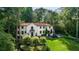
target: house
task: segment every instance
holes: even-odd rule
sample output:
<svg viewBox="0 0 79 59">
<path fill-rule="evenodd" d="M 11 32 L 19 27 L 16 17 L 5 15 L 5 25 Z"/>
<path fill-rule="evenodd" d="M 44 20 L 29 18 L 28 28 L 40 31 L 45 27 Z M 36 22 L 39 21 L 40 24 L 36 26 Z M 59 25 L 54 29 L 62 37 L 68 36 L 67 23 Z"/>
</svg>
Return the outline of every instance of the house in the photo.
<svg viewBox="0 0 79 59">
<path fill-rule="evenodd" d="M 53 31 L 53 26 L 50 25 L 50 24 L 42 22 L 36 23 L 24 23 L 24 22 L 19 25 L 21 26 L 18 26 L 17 31 L 17 37 L 18 39 L 23 36 L 25 35 L 38 36 L 42 36 L 45 32 L 46 29 L 51 32 L 51 36 L 52 35 L 54 30 Z"/>
</svg>

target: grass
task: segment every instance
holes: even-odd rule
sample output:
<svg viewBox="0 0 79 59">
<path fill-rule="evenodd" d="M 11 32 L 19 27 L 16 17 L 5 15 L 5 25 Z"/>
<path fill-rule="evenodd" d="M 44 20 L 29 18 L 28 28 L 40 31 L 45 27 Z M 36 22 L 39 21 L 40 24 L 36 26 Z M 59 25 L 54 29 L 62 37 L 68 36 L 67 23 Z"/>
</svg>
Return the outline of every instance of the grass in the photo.
<svg viewBox="0 0 79 59">
<path fill-rule="evenodd" d="M 52 38 L 52 40 L 47 40 L 47 44 L 50 50 L 53 51 L 79 51 L 79 43 L 75 41 L 70 39 L 71 38 Z"/>
</svg>

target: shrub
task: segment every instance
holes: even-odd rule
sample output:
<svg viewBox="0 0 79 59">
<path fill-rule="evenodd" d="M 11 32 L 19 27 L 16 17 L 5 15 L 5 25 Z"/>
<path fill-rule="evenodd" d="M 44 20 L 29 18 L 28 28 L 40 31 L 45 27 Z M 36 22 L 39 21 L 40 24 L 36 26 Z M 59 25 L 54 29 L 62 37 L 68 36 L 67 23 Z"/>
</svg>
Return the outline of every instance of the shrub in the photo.
<svg viewBox="0 0 79 59">
<path fill-rule="evenodd" d="M 30 38 L 32 37 L 28 35 L 26 35 L 22 37 L 23 39 Z"/>
<path fill-rule="evenodd" d="M 24 51 L 37 51 L 46 50 L 47 49 L 46 46 L 45 41 L 46 43 L 46 37 L 40 37 L 40 38 L 36 36 L 31 37 L 29 36 L 24 36 L 22 42 L 23 40 L 23 44 L 20 45 L 20 47 L 21 49 L 19 50 Z"/>
<path fill-rule="evenodd" d="M 24 36 L 22 42 L 22 43 L 26 45 L 30 45 L 31 43 L 31 37 L 29 36 Z"/>
<path fill-rule="evenodd" d="M 47 43 L 46 42 L 46 37 L 40 37 L 40 42 L 43 44 Z"/>
<path fill-rule="evenodd" d="M 35 45 L 35 46 L 39 44 L 40 42 L 39 37 L 35 37 L 37 36 L 31 38 L 33 45 Z"/>
</svg>

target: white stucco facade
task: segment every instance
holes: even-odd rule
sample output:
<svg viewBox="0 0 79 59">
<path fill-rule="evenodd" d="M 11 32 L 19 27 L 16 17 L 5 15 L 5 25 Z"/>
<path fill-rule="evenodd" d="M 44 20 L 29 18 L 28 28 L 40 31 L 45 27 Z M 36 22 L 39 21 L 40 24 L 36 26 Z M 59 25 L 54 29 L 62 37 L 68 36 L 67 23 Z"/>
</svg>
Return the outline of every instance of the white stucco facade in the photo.
<svg viewBox="0 0 79 59">
<path fill-rule="evenodd" d="M 47 31 L 48 30 L 52 32 L 51 34 L 53 34 L 54 29 L 53 31 L 53 26 L 49 25 L 51 24 L 43 23 L 27 23 L 29 24 L 25 23 L 23 24 L 21 24 L 17 29 L 17 37 L 26 35 L 35 36 L 41 36 L 45 33 L 44 32 L 46 29 L 47 27 Z"/>
</svg>

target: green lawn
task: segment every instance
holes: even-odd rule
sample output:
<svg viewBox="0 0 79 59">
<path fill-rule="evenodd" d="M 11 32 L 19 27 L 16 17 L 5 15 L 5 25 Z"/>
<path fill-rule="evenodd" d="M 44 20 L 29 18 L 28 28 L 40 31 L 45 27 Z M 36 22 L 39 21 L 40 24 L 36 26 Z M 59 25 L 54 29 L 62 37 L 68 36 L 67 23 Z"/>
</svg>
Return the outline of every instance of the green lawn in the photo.
<svg viewBox="0 0 79 59">
<path fill-rule="evenodd" d="M 55 38 L 53 39 L 52 37 L 52 40 L 47 40 L 47 44 L 50 50 L 53 51 L 79 51 L 79 43 L 68 38 Z"/>
</svg>

